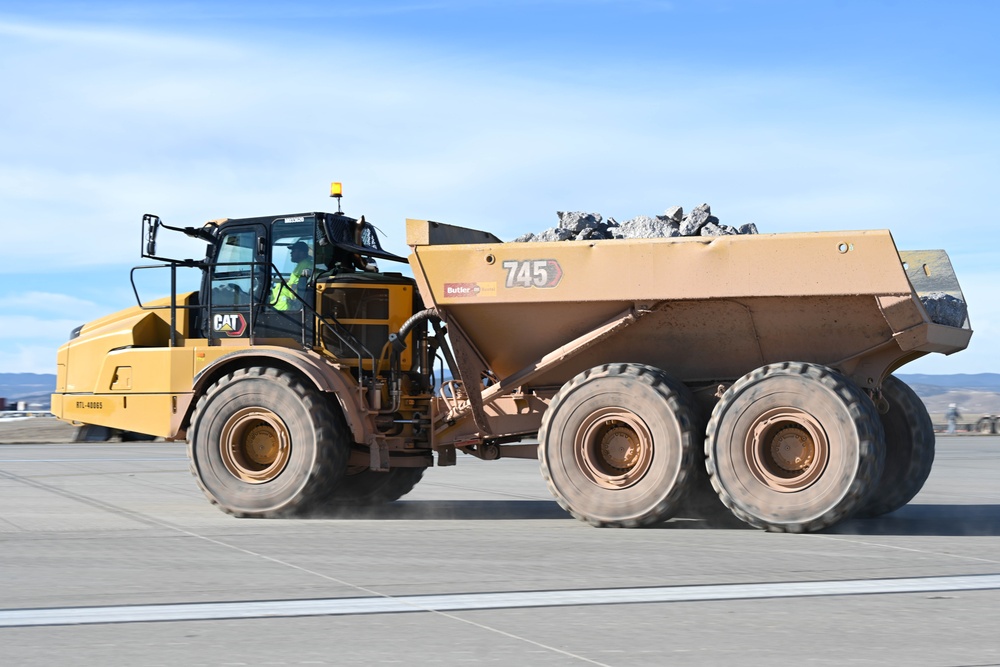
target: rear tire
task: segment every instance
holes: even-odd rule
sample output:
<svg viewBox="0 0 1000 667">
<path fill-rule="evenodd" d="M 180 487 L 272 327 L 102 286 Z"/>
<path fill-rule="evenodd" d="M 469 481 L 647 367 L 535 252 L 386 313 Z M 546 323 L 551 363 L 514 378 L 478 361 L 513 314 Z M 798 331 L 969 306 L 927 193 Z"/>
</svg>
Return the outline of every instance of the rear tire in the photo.
<svg viewBox="0 0 1000 667">
<path fill-rule="evenodd" d="M 198 401 L 189 433 L 189 452 L 193 472 L 206 496 L 225 512 L 242 517 L 281 517 L 303 512 L 322 503 L 346 474 L 349 438 L 341 416 L 319 392 L 306 386 L 293 374 L 273 368 L 253 367 L 238 370 L 218 380 Z"/>
<path fill-rule="evenodd" d="M 789 362 L 764 366 L 742 377 L 727 390 L 716 405 L 707 429 L 706 450 L 709 474 L 722 502 L 740 519 L 753 526 L 776 532 L 801 532 L 822 530 L 853 514 L 864 503 L 881 475 L 884 459 L 883 430 L 871 399 L 851 381 L 829 368 L 808 363 Z"/>
<path fill-rule="evenodd" d="M 889 409 L 885 414 L 880 416 L 885 435 L 886 457 L 883 475 L 870 499 L 858 513 L 859 517 L 870 518 L 890 513 L 902 507 L 912 500 L 922 488 L 931 471 L 935 453 L 935 437 L 932 421 L 922 401 L 910 387 L 894 376 L 888 376 L 882 386 L 882 395 L 888 401 Z"/>
<path fill-rule="evenodd" d="M 539 432 L 539 456 L 542 475 L 561 506 L 576 518 L 600 527 L 638 527 L 662 522 L 675 514 L 685 493 L 695 465 L 695 443 L 699 437 L 694 402 L 685 386 L 654 367 L 636 364 L 615 364 L 594 368 L 579 374 L 558 391 L 543 416 Z"/>
<path fill-rule="evenodd" d="M 997 432 L 997 421 L 989 417 L 983 417 L 977 422 L 976 429 L 977 432 L 983 434 L 993 434 Z"/>
</svg>

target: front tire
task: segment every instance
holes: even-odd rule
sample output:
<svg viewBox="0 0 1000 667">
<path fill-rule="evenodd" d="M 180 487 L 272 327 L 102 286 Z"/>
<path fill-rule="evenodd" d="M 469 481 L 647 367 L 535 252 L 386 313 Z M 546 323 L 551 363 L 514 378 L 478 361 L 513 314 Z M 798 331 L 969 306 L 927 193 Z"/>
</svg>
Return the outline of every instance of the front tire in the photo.
<svg viewBox="0 0 1000 667">
<path fill-rule="evenodd" d="M 884 459 L 883 431 L 875 408 L 868 396 L 847 378 L 827 367 L 806 363 L 788 362 L 764 366 L 742 377 L 727 390 L 716 405 L 707 429 L 706 450 L 709 474 L 722 502 L 740 519 L 753 526 L 776 532 L 804 532 L 822 530 L 853 514 L 864 503 L 881 475 Z"/>
<path fill-rule="evenodd" d="M 638 527 L 662 522 L 676 513 L 693 473 L 697 434 L 696 410 L 687 388 L 657 368 L 636 364 L 615 364 L 594 368 L 577 375 L 558 391 L 543 416 L 539 432 L 539 456 L 542 474 L 560 505 L 576 518 L 600 527 Z"/>
<path fill-rule="evenodd" d="M 321 504 L 346 474 L 349 438 L 341 417 L 321 393 L 303 384 L 294 374 L 272 368 L 252 367 L 235 371 L 214 383 L 198 401 L 189 434 L 189 454 L 194 474 L 206 496 L 225 512 L 242 517 L 283 517 L 303 512 Z"/>
</svg>

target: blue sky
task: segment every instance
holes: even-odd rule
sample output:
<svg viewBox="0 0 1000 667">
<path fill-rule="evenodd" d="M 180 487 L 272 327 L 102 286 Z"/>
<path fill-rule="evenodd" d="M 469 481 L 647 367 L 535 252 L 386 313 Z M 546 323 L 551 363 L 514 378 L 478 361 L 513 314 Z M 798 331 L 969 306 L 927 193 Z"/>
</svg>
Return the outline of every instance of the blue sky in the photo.
<svg viewBox="0 0 1000 667">
<path fill-rule="evenodd" d="M 1000 39 L 1000 2 L 709 0 L 702 1 L 418 0 L 347 2 L 0 2 L 0 225 L 0 372 L 54 372 L 54 353 L 74 326 L 134 303 L 127 271 L 138 262 L 141 214 L 158 213 L 169 224 L 196 225 L 210 219 L 331 209 L 327 184 L 344 181 L 346 210 L 377 223 L 390 249 L 404 254 L 404 218 L 427 218 L 489 230 L 504 239 L 553 226 L 559 209 L 595 211 L 620 220 L 708 202 L 724 224 L 756 223 L 762 232 L 890 228 L 900 249 L 946 248 L 966 293 L 975 334 L 969 349 L 950 357 L 932 355 L 906 366 L 904 372 L 945 373 L 999 372 L 1000 322 L 996 180 L 1000 170 Z M 198 257 L 202 248 L 191 244 L 182 254 Z"/>
</svg>

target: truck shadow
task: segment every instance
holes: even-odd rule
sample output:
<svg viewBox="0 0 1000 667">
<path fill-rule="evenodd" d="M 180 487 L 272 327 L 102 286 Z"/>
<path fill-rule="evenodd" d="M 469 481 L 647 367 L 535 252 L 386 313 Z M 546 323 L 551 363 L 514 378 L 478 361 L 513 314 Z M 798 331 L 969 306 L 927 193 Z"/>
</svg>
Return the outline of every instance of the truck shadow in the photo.
<svg viewBox="0 0 1000 667">
<path fill-rule="evenodd" d="M 463 500 L 402 500 L 385 505 L 366 507 L 340 507 L 318 508 L 303 518 L 319 520 L 437 520 L 450 521 L 531 520 L 576 520 L 553 500 L 483 500 L 479 501 Z M 723 507 L 721 512 L 712 509 L 684 507 L 674 519 L 653 528 L 676 529 L 753 529 L 737 519 Z"/>
<path fill-rule="evenodd" d="M 858 535 L 904 535 L 927 536 L 1000 536 L 1000 505 L 993 504 L 971 505 L 910 504 L 890 514 L 871 519 L 856 519 L 842 522 L 823 532 L 829 534 Z"/>
<path fill-rule="evenodd" d="M 555 501 L 537 500 L 485 500 L 481 501 L 461 500 L 452 501 L 436 500 L 401 500 L 390 504 L 368 507 L 348 507 L 318 508 L 305 518 L 314 519 L 366 520 L 502 520 L 573 519 Z"/>
<path fill-rule="evenodd" d="M 462 521 L 519 520 L 575 520 L 554 501 L 540 500 L 403 500 L 382 506 L 360 507 L 319 508 L 304 518 L 316 520 L 416 520 Z M 825 534 L 850 535 L 981 536 L 1000 536 L 1000 505 L 940 505 L 919 504 L 906 506 L 891 514 L 873 519 L 855 519 L 842 522 L 824 531 Z M 675 518 L 652 528 L 672 530 L 706 529 L 713 530 L 756 530 L 739 520 L 723 508 L 685 507 Z"/>
</svg>

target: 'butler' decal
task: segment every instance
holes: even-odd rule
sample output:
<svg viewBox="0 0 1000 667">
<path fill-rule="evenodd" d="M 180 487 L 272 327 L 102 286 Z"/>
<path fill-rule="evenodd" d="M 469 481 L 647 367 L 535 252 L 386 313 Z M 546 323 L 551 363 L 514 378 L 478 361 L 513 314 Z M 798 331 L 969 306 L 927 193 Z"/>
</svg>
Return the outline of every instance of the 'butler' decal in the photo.
<svg viewBox="0 0 1000 667">
<path fill-rule="evenodd" d="M 496 282 L 484 282 L 482 283 L 444 283 L 444 296 L 449 298 L 456 297 L 496 297 Z"/>
<path fill-rule="evenodd" d="M 220 313 L 214 315 L 213 322 L 213 330 L 217 332 L 224 333 L 231 337 L 237 337 L 242 335 L 246 330 L 246 321 L 244 317 L 241 313 Z"/>
<path fill-rule="evenodd" d="M 562 270 L 558 262 L 552 259 L 538 259 L 534 260 L 508 260 L 503 262 L 502 267 L 508 271 L 505 286 L 510 289 L 519 287 L 528 288 L 534 287 L 541 288 L 554 288 L 559 282 L 562 275 Z"/>
</svg>

